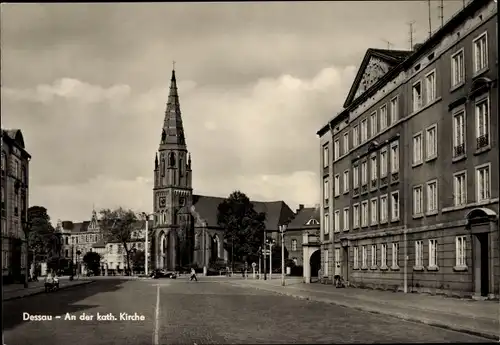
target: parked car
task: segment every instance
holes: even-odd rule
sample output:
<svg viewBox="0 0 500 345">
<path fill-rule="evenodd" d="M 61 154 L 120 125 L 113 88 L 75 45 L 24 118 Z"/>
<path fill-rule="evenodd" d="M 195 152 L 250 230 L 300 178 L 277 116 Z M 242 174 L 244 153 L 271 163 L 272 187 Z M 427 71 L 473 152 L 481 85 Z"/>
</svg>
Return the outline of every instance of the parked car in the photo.
<svg viewBox="0 0 500 345">
<path fill-rule="evenodd" d="M 155 269 L 150 275 L 152 278 L 156 279 L 163 278 L 176 279 L 177 277 L 177 276 L 176 272 L 169 272 L 165 270 L 161 269 Z"/>
</svg>

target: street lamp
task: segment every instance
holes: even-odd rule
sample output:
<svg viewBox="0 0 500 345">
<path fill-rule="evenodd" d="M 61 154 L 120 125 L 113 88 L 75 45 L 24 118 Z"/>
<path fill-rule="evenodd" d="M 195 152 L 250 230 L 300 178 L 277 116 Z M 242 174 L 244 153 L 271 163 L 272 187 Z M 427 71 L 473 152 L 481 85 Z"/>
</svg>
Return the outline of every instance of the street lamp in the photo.
<svg viewBox="0 0 500 345">
<path fill-rule="evenodd" d="M 278 227 L 281 235 L 281 285 L 284 286 L 285 286 L 285 256 L 284 247 L 285 249 L 284 242 L 284 235 L 286 231 L 287 227 L 286 225 L 282 225 Z"/>
<path fill-rule="evenodd" d="M 268 244 L 269 248 L 269 280 L 273 279 L 272 278 L 272 248 L 275 244 L 275 239 L 271 240 L 267 239 L 266 242 Z"/>
<path fill-rule="evenodd" d="M 28 241 L 32 226 L 32 222 L 28 220 L 26 215 L 23 215 L 22 222 L 22 227 L 25 237 L 26 248 L 25 257 L 25 269 L 24 280 L 23 285 L 24 283 L 24 288 L 28 288 L 28 275 L 29 253 L 29 245 Z"/>
<path fill-rule="evenodd" d="M 82 252 L 79 250 L 77 250 L 76 253 L 77 257 L 76 255 L 76 261 L 77 261 L 76 263 L 77 277 L 79 277 L 80 271 L 79 273 L 80 269 L 80 265 L 79 256 L 80 256 Z"/>
<path fill-rule="evenodd" d="M 145 275 L 148 275 L 148 270 L 149 266 L 148 263 L 149 249 L 149 234 L 149 230 L 148 228 L 150 216 L 154 215 L 154 213 L 150 214 L 145 214 L 147 213 L 143 212 L 141 214 L 145 219 L 145 268 Z"/>
</svg>

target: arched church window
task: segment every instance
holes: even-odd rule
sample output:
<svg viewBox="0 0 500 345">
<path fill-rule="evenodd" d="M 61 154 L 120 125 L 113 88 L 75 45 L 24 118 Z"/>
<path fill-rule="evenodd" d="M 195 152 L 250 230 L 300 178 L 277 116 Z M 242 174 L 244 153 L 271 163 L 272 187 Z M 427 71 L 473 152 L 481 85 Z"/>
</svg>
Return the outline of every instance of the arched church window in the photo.
<svg viewBox="0 0 500 345">
<path fill-rule="evenodd" d="M 164 129 L 163 128 L 161 137 L 162 143 L 165 142 L 166 138 L 166 133 Z"/>
<path fill-rule="evenodd" d="M 179 174 L 182 178 L 184 171 L 183 173 L 184 169 L 183 160 L 181 157 L 179 160 Z"/>
<path fill-rule="evenodd" d="M 200 245 L 199 236 L 200 238 L 199 233 L 195 233 L 194 242 L 195 249 L 196 247 L 197 249 Z"/>
<path fill-rule="evenodd" d="M 175 153 L 171 152 L 169 155 L 169 166 L 171 167 L 175 167 Z"/>
<path fill-rule="evenodd" d="M 217 258 L 221 258 L 222 257 L 221 253 L 221 249 L 220 242 L 218 235 L 215 235 L 214 242 L 214 243 L 216 247 Z"/>
<path fill-rule="evenodd" d="M 161 160 L 161 176 L 165 176 L 165 160 L 163 157 Z"/>
</svg>

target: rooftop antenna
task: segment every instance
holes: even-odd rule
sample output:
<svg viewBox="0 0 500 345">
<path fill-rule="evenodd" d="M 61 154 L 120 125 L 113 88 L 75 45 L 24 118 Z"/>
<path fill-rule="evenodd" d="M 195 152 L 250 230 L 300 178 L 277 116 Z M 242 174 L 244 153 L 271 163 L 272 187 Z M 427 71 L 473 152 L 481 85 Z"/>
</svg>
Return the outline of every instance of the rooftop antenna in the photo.
<svg viewBox="0 0 500 345">
<path fill-rule="evenodd" d="M 444 0 L 440 0 L 440 5 L 438 6 L 439 10 L 439 16 L 441 23 L 441 28 L 444 24 Z"/>
<path fill-rule="evenodd" d="M 413 35 L 415 32 L 415 30 L 413 25 L 415 24 L 415 21 L 412 21 L 408 23 L 409 27 L 409 36 L 410 50 L 413 50 Z"/>
<path fill-rule="evenodd" d="M 387 50 L 391 50 L 391 49 L 393 45 L 390 41 L 383 39 L 383 40 L 387 45 Z"/>
<path fill-rule="evenodd" d="M 429 0 L 427 0 L 428 8 L 428 16 L 429 32 L 429 38 L 431 37 L 432 33 L 432 29 L 431 12 L 431 1 Z"/>
</svg>

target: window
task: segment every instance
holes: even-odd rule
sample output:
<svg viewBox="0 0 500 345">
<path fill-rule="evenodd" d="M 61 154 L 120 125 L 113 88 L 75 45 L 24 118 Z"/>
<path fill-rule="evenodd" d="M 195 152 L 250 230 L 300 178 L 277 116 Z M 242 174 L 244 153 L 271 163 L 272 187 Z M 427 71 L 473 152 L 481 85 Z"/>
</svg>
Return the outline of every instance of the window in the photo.
<svg viewBox="0 0 500 345">
<path fill-rule="evenodd" d="M 435 239 L 430 239 L 429 242 L 429 267 L 437 267 L 437 240 Z"/>
<path fill-rule="evenodd" d="M 474 73 L 477 73 L 487 68 L 488 66 L 488 58 L 487 37 L 487 33 L 485 32 L 473 41 L 474 51 Z"/>
<path fill-rule="evenodd" d="M 339 232 L 340 230 L 340 210 L 336 210 L 334 213 L 334 230 L 335 232 Z"/>
<path fill-rule="evenodd" d="M 344 151 L 343 151 L 345 155 L 349 150 L 349 134 L 347 131 L 345 134 L 344 132 L 343 141 L 343 145 Z"/>
<path fill-rule="evenodd" d="M 359 166 L 357 165 L 353 165 L 353 188 L 358 188 L 359 184 Z"/>
<path fill-rule="evenodd" d="M 459 157 L 465 155 L 465 142 L 466 138 L 465 125 L 465 110 L 461 110 L 453 115 L 453 158 Z"/>
<path fill-rule="evenodd" d="M 394 221 L 398 221 L 399 219 L 399 208 L 400 204 L 399 197 L 399 192 L 395 192 L 391 193 L 391 220 Z"/>
<path fill-rule="evenodd" d="M 391 145 L 391 173 L 395 173 L 399 171 L 399 146 L 397 142 L 396 142 Z"/>
<path fill-rule="evenodd" d="M 366 268 L 367 266 L 367 246 L 365 245 L 363 246 L 362 247 L 362 268 Z"/>
<path fill-rule="evenodd" d="M 422 190 L 422 186 L 418 186 L 413 188 L 413 215 L 420 215 L 424 212 L 422 212 L 423 195 Z"/>
<path fill-rule="evenodd" d="M 426 159 L 428 160 L 437 157 L 437 125 L 433 125 L 426 129 Z"/>
<path fill-rule="evenodd" d="M 359 221 L 360 217 L 359 210 L 359 204 L 354 204 L 353 207 L 353 229 L 359 228 Z"/>
<path fill-rule="evenodd" d="M 459 267 L 465 267 L 467 266 L 466 259 L 466 236 L 457 236 L 456 239 L 456 266 Z"/>
<path fill-rule="evenodd" d="M 387 150 L 385 147 L 380 153 L 380 173 L 381 177 L 383 177 L 387 176 Z"/>
<path fill-rule="evenodd" d="M 420 241 L 415 241 L 415 266 L 418 268 L 423 267 L 423 241 L 419 240 Z"/>
<path fill-rule="evenodd" d="M 292 241 L 291 248 L 292 246 L 292 251 L 296 251 L 297 249 L 297 241 L 298 240 L 294 239 Z"/>
<path fill-rule="evenodd" d="M 329 166 L 329 152 L 328 143 L 323 146 L 323 166 L 324 168 L 328 168 Z"/>
<path fill-rule="evenodd" d="M 386 244 L 382 244 L 381 247 L 381 264 L 380 262 L 381 268 L 386 268 L 387 266 L 387 246 Z"/>
<path fill-rule="evenodd" d="M 343 174 L 343 192 L 346 193 L 349 191 L 349 172 L 347 169 Z"/>
<path fill-rule="evenodd" d="M 16 158 L 15 160 L 14 158 L 14 162 L 12 174 L 13 176 L 17 177 L 19 173 L 19 163 Z"/>
<path fill-rule="evenodd" d="M 398 105 L 398 98 L 396 97 L 390 101 L 391 124 L 393 124 L 399 120 Z"/>
<path fill-rule="evenodd" d="M 476 168 L 476 182 L 477 198 L 477 202 L 485 201 L 490 199 L 490 163 L 480 166 Z"/>
<path fill-rule="evenodd" d="M 343 213 L 343 229 L 344 231 L 348 231 L 349 229 L 349 208 L 347 207 L 348 208 L 344 208 Z"/>
<path fill-rule="evenodd" d="M 353 250 L 353 268 L 355 269 L 359 269 L 359 247 L 354 247 Z"/>
<path fill-rule="evenodd" d="M 324 218 L 324 235 L 329 234 L 329 225 L 330 227 L 329 220 L 329 216 L 328 211 L 325 211 Z"/>
<path fill-rule="evenodd" d="M 464 51 L 462 48 L 461 50 L 454 54 L 451 58 L 452 63 L 451 64 L 451 77 L 452 77 L 451 81 L 452 87 L 456 86 L 464 82 L 465 71 L 464 58 Z"/>
<path fill-rule="evenodd" d="M 453 177 L 454 182 L 453 189 L 454 204 L 455 206 L 464 205 L 467 203 L 467 188 L 466 171 L 462 171 L 454 174 Z"/>
<path fill-rule="evenodd" d="M 4 217 L 5 217 L 5 191 L 3 183 L 0 188 L 1 190 L 1 216 Z"/>
<path fill-rule="evenodd" d="M 375 199 L 371 199 L 371 211 L 370 209 L 371 217 L 371 225 L 377 225 L 378 221 L 378 202 L 377 198 L 373 198 Z"/>
<path fill-rule="evenodd" d="M 380 222 L 383 223 L 387 222 L 388 218 L 387 219 L 388 214 L 388 210 L 387 195 L 384 195 L 380 197 Z"/>
<path fill-rule="evenodd" d="M 337 160 L 340 156 L 340 142 L 339 140 L 335 140 L 334 145 L 334 160 Z"/>
<path fill-rule="evenodd" d="M 359 128 L 357 125 L 353 127 L 352 133 L 353 147 L 355 147 L 359 145 Z"/>
<path fill-rule="evenodd" d="M 338 173 L 334 178 L 334 195 L 337 196 L 340 194 L 340 176 Z"/>
<path fill-rule="evenodd" d="M 413 85 L 412 90 L 412 108 L 413 112 L 417 111 L 421 108 L 422 104 L 422 97 L 421 82 L 419 81 Z"/>
<path fill-rule="evenodd" d="M 434 70 L 425 75 L 426 98 L 426 103 L 428 104 L 435 100 L 436 98 L 436 74 Z"/>
<path fill-rule="evenodd" d="M 323 276 L 326 277 L 328 276 L 329 272 L 328 273 L 329 263 L 329 254 L 328 250 L 324 250 L 324 259 L 323 272 Z"/>
<path fill-rule="evenodd" d="M 398 268 L 399 266 L 399 262 L 398 258 L 399 254 L 399 243 L 392 243 L 392 267 L 394 268 Z"/>
<path fill-rule="evenodd" d="M 371 248 L 371 267 L 373 268 L 377 266 L 377 247 L 376 245 L 372 245 Z"/>
<path fill-rule="evenodd" d="M 363 142 L 367 141 L 368 137 L 368 126 L 367 119 L 365 119 L 361 121 L 361 142 Z"/>
<path fill-rule="evenodd" d="M 361 226 L 364 227 L 368 226 L 368 213 L 369 215 L 368 206 L 368 201 L 363 201 L 361 205 Z"/>
<path fill-rule="evenodd" d="M 384 130 L 388 126 L 387 109 L 387 105 L 383 105 L 380 109 L 380 130 Z"/>
<path fill-rule="evenodd" d="M 376 112 L 375 112 L 371 114 L 370 118 L 371 132 L 371 136 L 375 136 L 376 135 L 378 131 L 377 114 Z"/>
<path fill-rule="evenodd" d="M 484 99 L 476 103 L 475 107 L 476 123 L 476 133 L 477 149 L 480 149 L 489 145 L 489 104 L 488 99 Z"/>
<path fill-rule="evenodd" d="M 329 182 L 328 178 L 325 178 L 324 181 L 323 193 L 324 197 L 324 205 L 325 207 L 328 206 L 330 193 L 329 192 Z"/>
<path fill-rule="evenodd" d="M 368 176 L 367 167 L 367 161 L 363 161 L 361 165 L 361 183 L 362 185 L 366 185 L 368 181 L 367 174 Z"/>
<path fill-rule="evenodd" d="M 2 151 L 1 156 L 1 170 L 2 176 L 5 175 L 6 167 L 6 156 L 5 152 Z"/>
<path fill-rule="evenodd" d="M 419 132 L 413 136 L 413 165 L 419 164 L 422 163 L 422 134 Z"/>
<path fill-rule="evenodd" d="M 377 156 L 375 155 L 374 154 L 371 158 L 371 180 L 374 181 L 378 179 L 378 171 L 377 160 Z"/>
<path fill-rule="evenodd" d="M 427 212 L 437 212 L 438 208 L 438 191 L 437 180 L 435 180 L 427 182 Z"/>
</svg>

